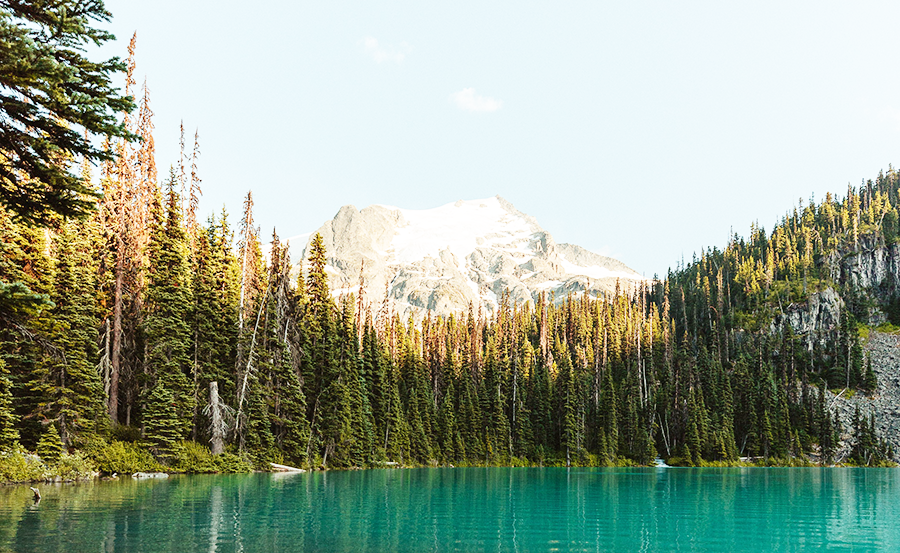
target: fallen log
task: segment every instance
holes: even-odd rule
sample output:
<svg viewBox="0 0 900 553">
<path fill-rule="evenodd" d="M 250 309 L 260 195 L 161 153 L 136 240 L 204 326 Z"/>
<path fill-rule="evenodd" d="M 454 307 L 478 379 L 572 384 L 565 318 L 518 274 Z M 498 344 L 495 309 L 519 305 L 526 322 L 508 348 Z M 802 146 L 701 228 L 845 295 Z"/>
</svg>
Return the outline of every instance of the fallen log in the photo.
<svg viewBox="0 0 900 553">
<path fill-rule="evenodd" d="M 299 472 L 301 473 L 306 471 L 299 468 L 273 463 L 269 463 L 274 472 Z"/>
</svg>

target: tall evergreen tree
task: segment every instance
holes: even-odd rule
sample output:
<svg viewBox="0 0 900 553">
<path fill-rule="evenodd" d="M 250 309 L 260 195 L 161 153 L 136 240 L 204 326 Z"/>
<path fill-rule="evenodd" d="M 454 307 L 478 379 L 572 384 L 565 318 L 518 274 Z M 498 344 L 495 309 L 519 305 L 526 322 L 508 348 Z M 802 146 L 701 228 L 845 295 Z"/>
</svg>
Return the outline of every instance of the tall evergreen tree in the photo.
<svg viewBox="0 0 900 553">
<path fill-rule="evenodd" d="M 158 206 L 150 248 L 151 270 L 150 270 L 144 331 L 146 335 L 146 356 L 145 363 L 148 381 L 145 390 L 145 426 L 149 420 L 159 420 L 164 414 L 152 411 L 163 406 L 159 401 L 150 401 L 149 393 L 160 399 L 170 393 L 176 408 L 175 431 L 179 437 L 187 437 L 194 414 L 194 393 L 191 375 L 193 365 L 189 354 L 192 342 L 189 322 L 192 308 L 191 281 L 189 273 L 187 236 L 182 225 L 180 200 L 175 190 L 176 178 L 172 169 L 167 186 L 165 213 Z"/>
<path fill-rule="evenodd" d="M 51 296 L 55 305 L 50 312 L 50 326 L 46 329 L 48 338 L 55 346 L 54 354 L 44 356 L 38 365 L 32 387 L 42 397 L 36 415 L 53 421 L 58 427 L 62 442 L 65 447 L 73 446 L 76 437 L 102 431 L 106 425 L 103 386 L 95 367 L 99 322 L 97 315 L 96 279 L 97 269 L 91 250 L 91 240 L 97 236 L 97 219 L 93 218 L 78 227 L 72 222 L 63 224 L 57 236 L 55 257 L 56 261 L 55 280 Z"/>
</svg>

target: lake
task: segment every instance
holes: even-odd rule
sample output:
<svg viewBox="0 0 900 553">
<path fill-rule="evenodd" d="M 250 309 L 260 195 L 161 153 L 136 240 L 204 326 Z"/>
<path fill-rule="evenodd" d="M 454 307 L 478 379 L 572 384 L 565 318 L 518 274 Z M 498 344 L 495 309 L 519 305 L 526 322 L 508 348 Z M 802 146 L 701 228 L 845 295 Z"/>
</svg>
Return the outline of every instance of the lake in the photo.
<svg viewBox="0 0 900 553">
<path fill-rule="evenodd" d="M 40 486 L 44 498 L 36 505 L 27 486 L 0 486 L 0 551 L 137 552 L 170 551 L 682 551 L 794 551 L 805 550 L 900 551 L 900 469 L 804 468 L 741 468 L 729 469 L 659 468 L 434 468 L 211 476 L 174 476 L 165 480 L 131 480 Z"/>
</svg>

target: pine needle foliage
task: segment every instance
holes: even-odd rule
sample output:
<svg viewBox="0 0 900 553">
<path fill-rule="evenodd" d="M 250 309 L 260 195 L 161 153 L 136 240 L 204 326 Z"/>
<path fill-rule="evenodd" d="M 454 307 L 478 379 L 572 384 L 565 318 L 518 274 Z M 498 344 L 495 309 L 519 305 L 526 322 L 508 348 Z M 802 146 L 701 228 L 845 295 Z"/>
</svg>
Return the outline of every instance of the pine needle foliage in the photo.
<svg viewBox="0 0 900 553">
<path fill-rule="evenodd" d="M 37 445 L 36 451 L 47 466 L 52 466 L 58 463 L 63 452 L 63 447 L 60 436 L 55 424 L 48 424 Z"/>
<path fill-rule="evenodd" d="M 95 192 L 57 160 L 64 156 L 81 157 L 94 161 L 111 160 L 113 154 L 97 146 L 83 134 L 135 138 L 117 118 L 115 114 L 132 111 L 134 104 L 131 98 L 123 95 L 112 85 L 111 78 L 126 67 L 117 57 L 96 63 L 83 55 L 87 48 L 100 45 L 115 37 L 94 25 L 108 22 L 111 16 L 100 0 L 88 1 L 64 0 L 52 2 L 32 2 L 17 0 L 3 0 L 0 4 L 0 117 L 5 122 L 0 137 L 0 203 L 18 218 L 32 224 L 49 224 L 57 214 L 64 217 L 83 216 L 95 209 L 90 197 Z"/>
</svg>

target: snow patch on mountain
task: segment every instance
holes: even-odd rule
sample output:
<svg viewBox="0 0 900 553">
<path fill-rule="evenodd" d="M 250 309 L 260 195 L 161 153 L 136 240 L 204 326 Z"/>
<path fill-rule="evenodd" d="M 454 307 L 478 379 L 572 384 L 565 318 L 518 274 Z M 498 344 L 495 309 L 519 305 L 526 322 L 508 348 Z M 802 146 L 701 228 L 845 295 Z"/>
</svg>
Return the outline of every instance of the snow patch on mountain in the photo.
<svg viewBox="0 0 900 553">
<path fill-rule="evenodd" d="M 436 208 L 424 210 L 411 210 L 388 206 L 377 206 L 400 213 L 402 222 L 397 228 L 388 253 L 396 263 L 415 263 L 429 256 L 436 257 L 439 252 L 447 251 L 461 262 L 479 247 L 499 249 L 521 257 L 529 256 L 528 244 L 529 238 L 534 231 L 531 224 L 522 217 L 518 217 L 503 207 L 498 198 L 490 198 L 485 200 L 459 201 Z"/>
<path fill-rule="evenodd" d="M 385 300 L 404 317 L 411 312 L 418 318 L 428 311 L 444 316 L 473 307 L 493 312 L 504 293 L 508 292 L 512 302 L 522 303 L 536 300 L 542 292 L 554 292 L 558 300 L 570 293 L 600 293 L 614 289 L 617 281 L 625 289 L 645 279 L 618 261 L 570 244 L 557 244 L 534 218 L 519 211 L 500 196 L 479 200 L 459 201 L 431 209 L 413 210 L 384 205 L 373 205 L 358 211 L 354 206 L 343 206 L 333 219 L 318 229 L 326 246 L 331 287 L 335 295 L 358 292 L 360 276 L 364 285 L 363 299 L 377 311 Z M 290 239 L 295 259 L 306 258 L 313 232 Z"/>
</svg>

